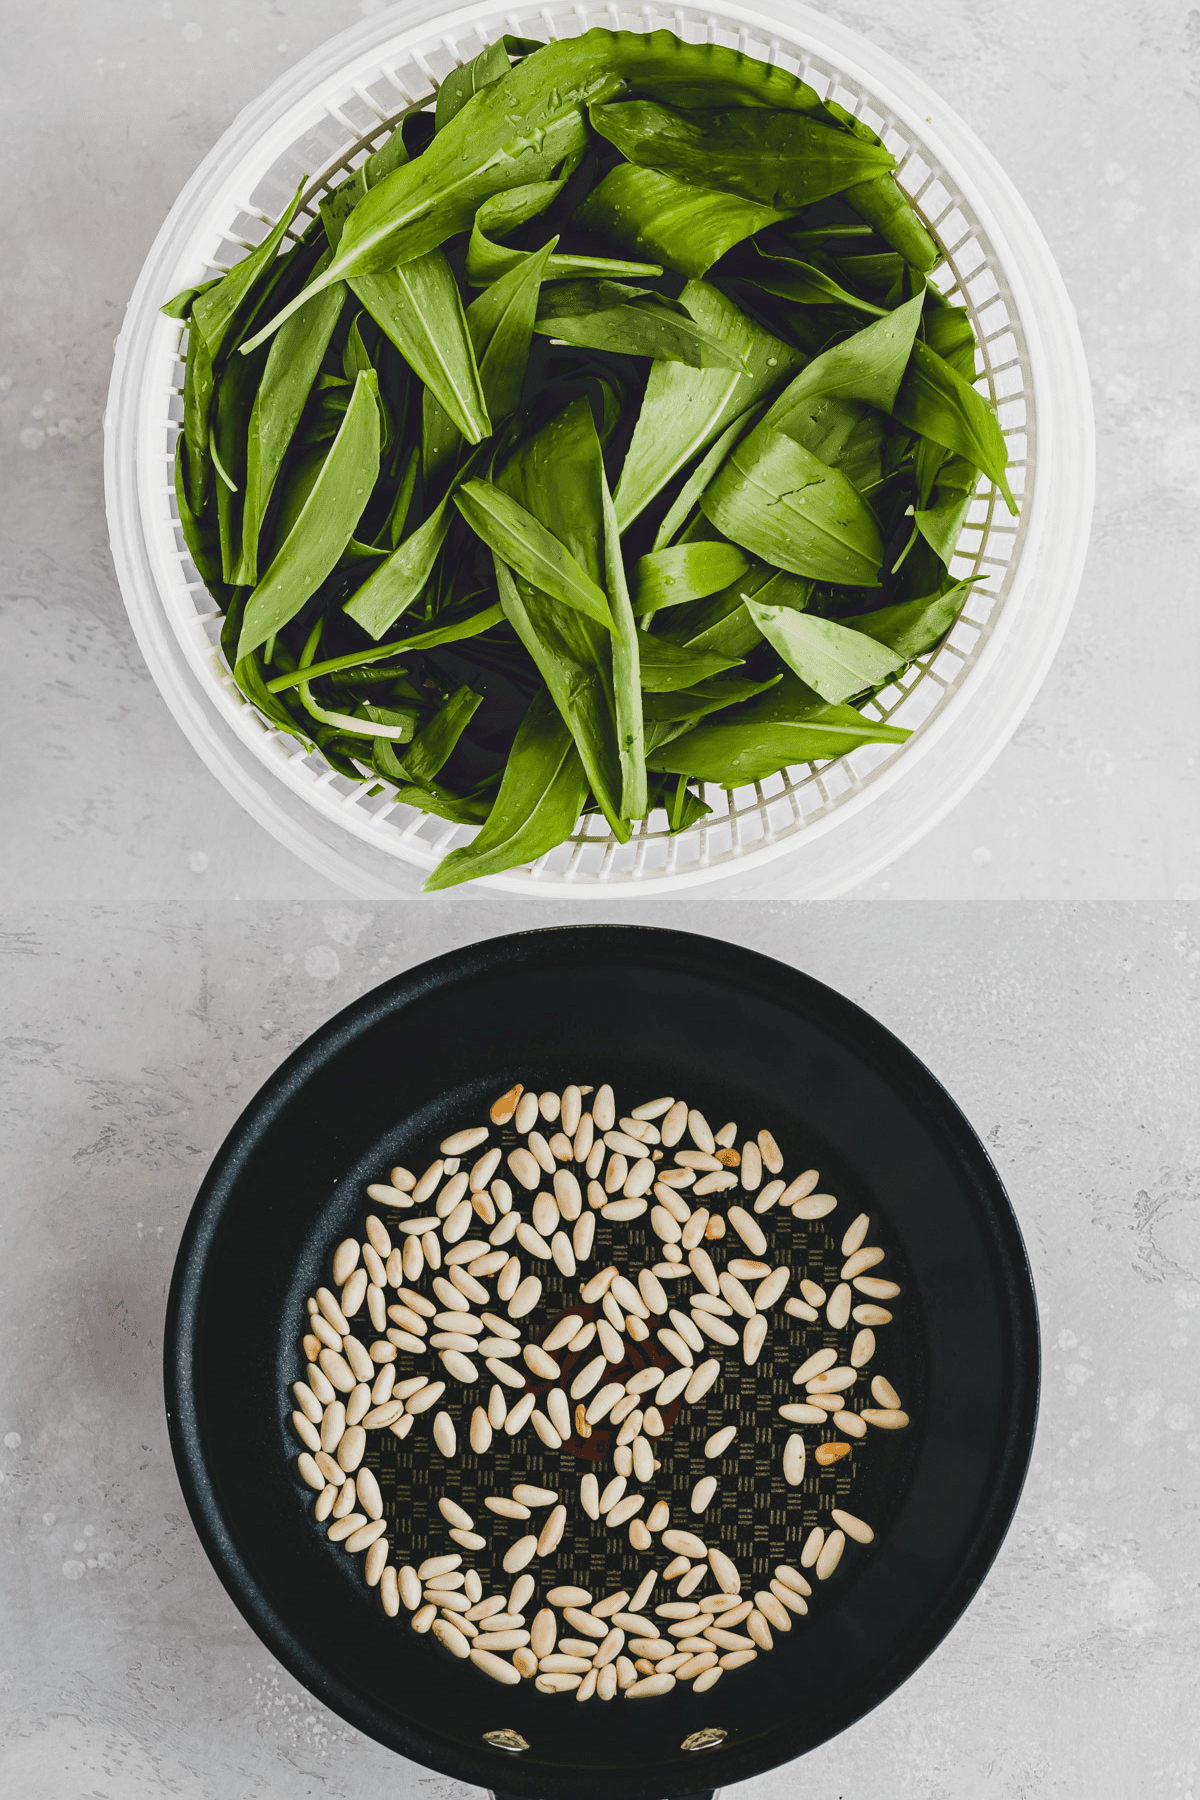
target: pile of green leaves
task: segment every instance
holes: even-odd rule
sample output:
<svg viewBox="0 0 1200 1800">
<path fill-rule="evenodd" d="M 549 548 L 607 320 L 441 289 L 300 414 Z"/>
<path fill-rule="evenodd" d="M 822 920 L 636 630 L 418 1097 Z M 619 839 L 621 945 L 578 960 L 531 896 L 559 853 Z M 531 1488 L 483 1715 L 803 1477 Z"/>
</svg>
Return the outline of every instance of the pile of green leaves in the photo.
<svg viewBox="0 0 1200 1800">
<path fill-rule="evenodd" d="M 975 391 L 971 324 L 927 279 L 939 253 L 893 178 L 893 158 L 867 128 L 788 73 L 718 46 L 599 29 L 551 46 L 508 37 L 458 72 L 328 199 L 302 234 L 289 233 L 299 194 L 261 246 L 219 279 L 180 295 L 164 310 L 188 323 L 184 421 L 175 466 L 179 513 L 190 554 L 225 614 L 223 645 L 241 692 L 268 718 L 353 778 L 382 784 L 416 808 L 482 828 L 426 882 L 438 889 L 544 855 L 595 808 L 621 842 L 654 807 L 679 831 L 708 811 L 695 785 L 753 783 L 785 767 L 908 735 L 865 715 L 860 703 L 946 634 L 965 595 L 947 565 L 981 473 L 1008 494 L 1005 445 L 993 410 Z"/>
</svg>

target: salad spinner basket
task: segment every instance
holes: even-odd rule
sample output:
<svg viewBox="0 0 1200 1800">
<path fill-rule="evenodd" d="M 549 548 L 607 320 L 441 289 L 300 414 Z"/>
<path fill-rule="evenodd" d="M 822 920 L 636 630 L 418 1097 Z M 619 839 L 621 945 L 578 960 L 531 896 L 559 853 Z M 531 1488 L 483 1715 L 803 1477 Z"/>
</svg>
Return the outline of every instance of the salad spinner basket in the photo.
<svg viewBox="0 0 1200 1800">
<path fill-rule="evenodd" d="M 183 189 L 144 265 L 119 336 L 106 420 L 106 493 L 113 553 L 130 620 L 160 692 L 202 759 L 240 803 L 281 841 L 339 885 L 367 899 L 413 891 L 447 851 L 471 833 L 348 780 L 269 723 L 238 692 L 219 646 L 220 615 L 185 549 L 173 491 L 174 447 L 182 416 L 182 326 L 158 311 L 165 298 L 230 266 L 264 235 L 302 179 L 308 183 L 294 232 L 305 228 L 323 195 L 372 152 L 403 113 L 429 102 L 444 76 L 506 32 L 545 39 L 575 36 L 596 25 L 721 42 L 796 73 L 874 127 L 898 161 L 897 178 L 946 254 L 933 277 L 946 297 L 968 309 L 977 334 L 978 387 L 995 402 L 1010 455 L 1009 479 L 1020 509 L 1013 518 L 994 488 L 979 489 L 950 572 L 978 578 L 949 637 L 864 708 L 914 732 L 904 745 L 871 745 L 731 791 L 703 785 L 711 815 L 672 838 L 663 813 L 653 814 L 620 846 L 601 817 L 583 818 L 568 841 L 533 865 L 489 878 L 487 886 L 533 894 L 677 892 L 722 877 L 736 890 L 808 898 L 843 893 L 908 847 L 951 808 L 1005 745 L 1038 688 L 1062 635 L 1082 571 L 1092 507 L 1095 445 L 1087 375 L 1074 313 L 1046 243 L 1011 183 L 973 134 L 922 82 L 865 40 L 803 6 L 726 4 L 721 11 L 595 8 L 554 0 L 536 10 L 466 7 L 448 13 L 431 0 L 409 0 L 327 43 L 243 111 Z"/>
</svg>

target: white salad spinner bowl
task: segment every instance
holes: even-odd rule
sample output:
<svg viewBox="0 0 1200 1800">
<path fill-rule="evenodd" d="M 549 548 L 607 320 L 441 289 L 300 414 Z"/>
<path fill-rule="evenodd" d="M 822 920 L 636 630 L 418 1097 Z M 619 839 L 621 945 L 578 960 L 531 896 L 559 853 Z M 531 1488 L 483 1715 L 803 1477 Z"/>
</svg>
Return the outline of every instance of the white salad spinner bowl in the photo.
<svg viewBox="0 0 1200 1800">
<path fill-rule="evenodd" d="M 963 122 L 918 79 L 864 39 L 803 6 L 726 4 L 721 11 L 589 9 L 554 0 L 534 11 L 466 7 L 448 13 L 434 0 L 407 0 L 324 45 L 241 113 L 180 194 L 142 269 L 118 340 L 106 421 L 106 493 L 113 556 L 132 626 L 162 696 L 208 768 L 264 827 L 330 880 L 366 899 L 414 891 L 447 851 L 472 834 L 345 778 L 264 719 L 238 692 L 219 646 L 220 615 L 185 550 L 173 489 L 174 446 L 182 415 L 181 325 L 158 311 L 169 296 L 229 266 L 263 236 L 302 180 L 309 182 L 294 229 L 304 229 L 322 195 L 377 147 L 399 116 L 428 101 L 445 75 L 505 32 L 544 39 L 576 36 L 595 25 L 720 42 L 795 72 L 874 127 L 898 161 L 897 178 L 946 254 L 933 277 L 949 299 L 968 308 L 979 344 L 977 386 L 995 402 L 1009 449 L 1015 518 L 992 487 L 980 487 L 950 572 L 978 578 L 948 639 L 863 708 L 914 733 L 902 746 L 874 744 L 731 791 L 704 785 L 710 816 L 673 838 L 660 811 L 620 846 L 601 817 L 582 819 L 570 840 L 534 864 L 486 880 L 491 888 L 547 895 L 674 893 L 722 878 L 740 892 L 826 898 L 851 888 L 921 838 L 987 769 L 1027 709 L 1059 644 L 1082 573 L 1094 495 L 1094 432 L 1086 367 L 1072 306 L 1043 236 L 1008 178 Z"/>
</svg>

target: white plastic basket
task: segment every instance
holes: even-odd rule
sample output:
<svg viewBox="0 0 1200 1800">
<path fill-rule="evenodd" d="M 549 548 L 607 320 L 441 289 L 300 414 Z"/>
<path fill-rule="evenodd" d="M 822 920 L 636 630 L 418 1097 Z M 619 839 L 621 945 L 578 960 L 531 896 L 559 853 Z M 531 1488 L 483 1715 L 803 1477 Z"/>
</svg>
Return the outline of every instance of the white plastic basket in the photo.
<svg viewBox="0 0 1200 1800">
<path fill-rule="evenodd" d="M 270 726 L 237 691 L 218 645 L 220 617 L 184 547 L 173 494 L 174 444 L 182 414 L 181 326 L 158 312 L 167 296 L 235 262 L 266 230 L 304 177 L 310 183 L 295 230 L 304 228 L 321 194 L 370 153 L 398 116 L 429 99 L 447 73 L 505 32 L 548 39 L 575 36 L 595 25 L 644 31 L 665 27 L 686 39 L 719 41 L 790 69 L 870 123 L 899 161 L 898 179 L 947 254 L 936 278 L 949 298 L 969 308 L 980 346 L 978 386 L 995 400 L 1010 452 L 1010 480 L 1021 510 L 1014 520 L 994 490 L 983 490 L 972 505 L 951 573 L 981 576 L 947 642 L 866 708 L 915 732 L 904 746 L 874 745 L 737 790 L 703 789 L 713 815 L 673 839 L 660 812 L 620 847 L 601 818 L 582 821 L 574 838 L 532 866 L 489 879 L 489 887 L 548 895 L 676 893 L 700 882 L 732 876 L 737 889 L 824 898 L 847 890 L 918 840 L 990 765 L 1032 700 L 1062 636 L 1083 568 L 1094 490 L 1094 433 L 1086 366 L 1072 307 L 1045 241 L 1010 181 L 966 126 L 914 76 L 863 39 L 803 6 L 726 4 L 719 14 L 698 8 L 589 9 L 559 0 L 535 10 L 441 9 L 429 0 L 413 0 L 364 22 L 316 51 L 241 113 L 181 193 L 143 267 L 119 336 L 106 420 L 106 493 L 113 553 L 131 623 L 158 687 L 205 764 L 262 824 L 316 869 L 363 898 L 410 892 L 467 831 L 365 791 Z"/>
</svg>

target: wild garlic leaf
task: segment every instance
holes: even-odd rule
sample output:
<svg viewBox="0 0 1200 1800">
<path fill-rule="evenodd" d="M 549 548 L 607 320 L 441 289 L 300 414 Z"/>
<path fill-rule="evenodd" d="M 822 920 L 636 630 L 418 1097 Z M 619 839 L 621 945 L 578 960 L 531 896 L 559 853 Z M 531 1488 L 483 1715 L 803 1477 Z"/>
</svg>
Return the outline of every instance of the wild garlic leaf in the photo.
<svg viewBox="0 0 1200 1800">
<path fill-rule="evenodd" d="M 472 879 L 497 874 L 542 856 L 559 845 L 571 833 L 587 800 L 588 782 L 574 741 L 547 691 L 543 689 L 533 700 L 515 736 L 498 793 L 485 824 L 470 844 L 450 852 L 425 881 L 424 892 L 438 891 Z"/>
<path fill-rule="evenodd" d="M 773 690 L 723 718 L 700 725 L 651 753 L 651 767 L 733 787 L 764 779 L 782 769 L 799 764 L 840 756 L 867 742 L 903 743 L 911 733 L 870 719 L 848 706 L 827 703 L 794 675 L 787 675 Z"/>
<path fill-rule="evenodd" d="M 373 374 L 359 374 L 344 420 L 290 531 L 246 605 L 237 654 L 238 661 L 262 645 L 298 612 L 334 568 L 363 513 L 378 474 L 380 430 L 377 384 Z"/>
<path fill-rule="evenodd" d="M 726 536 L 775 567 L 814 579 L 855 586 L 877 586 L 884 545 L 874 516 L 850 481 L 779 431 L 772 430 L 764 421 L 735 449 L 700 501 L 702 513 Z"/>
<path fill-rule="evenodd" d="M 907 660 L 870 637 L 834 621 L 772 602 L 772 583 L 757 595 L 746 601 L 747 611 L 765 640 L 772 645 L 786 665 L 826 701 L 836 703 L 883 683 Z"/>
<path fill-rule="evenodd" d="M 782 385 L 801 360 L 800 355 L 746 317 L 719 289 L 703 281 L 688 282 L 679 299 L 695 322 L 742 360 L 745 370 L 694 370 L 677 363 L 654 364 L 614 497 L 618 517 L 623 533 L 670 480 L 710 446 L 763 397 Z"/>
<path fill-rule="evenodd" d="M 917 341 L 892 410 L 899 423 L 973 463 L 995 482 L 1013 515 L 1018 510 L 1007 479 L 1008 449 L 994 408 L 951 365 L 925 345 Z"/>
<path fill-rule="evenodd" d="M 562 604 L 576 609 L 611 631 L 613 622 L 605 592 L 579 565 L 568 549 L 519 502 L 490 482 L 475 479 L 464 482 L 454 494 L 454 503 L 472 530 L 494 553 L 533 586 Z"/>
<path fill-rule="evenodd" d="M 750 560 L 737 545 L 719 542 L 701 541 L 667 548 L 649 553 L 638 560 L 633 570 L 632 599 L 634 614 L 643 617 L 663 609 L 706 597 L 728 587 L 750 568 Z"/>
<path fill-rule="evenodd" d="M 590 106 L 591 125 L 633 165 L 658 171 L 703 188 L 723 191 L 783 213 L 793 212 L 895 168 L 888 150 L 800 112 L 760 108 L 700 109 L 681 112 L 655 102 L 634 100 Z"/>
<path fill-rule="evenodd" d="M 648 632 L 639 635 L 640 675 L 642 688 L 647 693 L 666 693 L 688 688 L 742 664 L 743 659 L 726 657 L 710 651 L 688 650 Z"/>
<path fill-rule="evenodd" d="M 459 292 L 448 262 L 441 250 L 435 250 L 392 270 L 353 277 L 349 285 L 470 445 L 479 443 L 490 434 L 491 426 Z"/>
<path fill-rule="evenodd" d="M 614 353 L 682 362 L 697 368 L 715 367 L 745 369 L 740 355 L 697 323 L 683 310 L 672 310 L 654 296 L 625 284 L 604 280 L 553 281 L 542 290 L 535 329 L 543 335 L 570 343 Z"/>
<path fill-rule="evenodd" d="M 943 593 L 919 597 L 907 602 L 846 618 L 841 623 L 876 640 L 907 660 L 922 655 L 935 646 L 955 624 L 975 577 L 949 586 Z"/>
<path fill-rule="evenodd" d="M 699 278 L 734 245 L 788 216 L 782 211 L 720 190 L 701 187 L 661 172 L 625 162 L 610 171 L 575 212 L 573 221 L 581 228 L 626 251 L 660 263 L 682 275 Z"/>
</svg>

